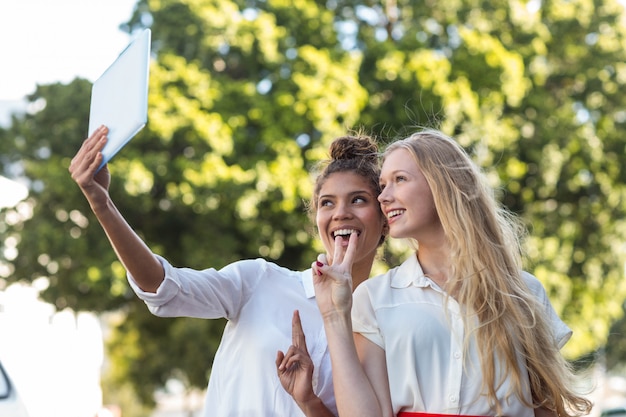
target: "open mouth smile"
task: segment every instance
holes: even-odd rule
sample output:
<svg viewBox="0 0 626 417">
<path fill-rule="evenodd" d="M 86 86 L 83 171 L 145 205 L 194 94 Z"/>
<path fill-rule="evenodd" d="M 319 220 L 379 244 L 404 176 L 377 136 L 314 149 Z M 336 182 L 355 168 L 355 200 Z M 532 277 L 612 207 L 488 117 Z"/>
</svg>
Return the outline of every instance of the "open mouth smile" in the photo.
<svg viewBox="0 0 626 417">
<path fill-rule="evenodd" d="M 338 236 L 347 241 L 352 233 L 357 233 L 357 235 L 360 235 L 360 231 L 356 229 L 346 228 L 342 228 L 344 229 L 339 229 L 332 232 L 331 231 L 331 235 L 334 239 Z"/>
<path fill-rule="evenodd" d="M 400 215 L 404 213 L 405 211 L 406 210 L 396 209 L 394 210 L 392 210 L 387 213 L 387 218 L 390 219 L 391 219 Z"/>
</svg>

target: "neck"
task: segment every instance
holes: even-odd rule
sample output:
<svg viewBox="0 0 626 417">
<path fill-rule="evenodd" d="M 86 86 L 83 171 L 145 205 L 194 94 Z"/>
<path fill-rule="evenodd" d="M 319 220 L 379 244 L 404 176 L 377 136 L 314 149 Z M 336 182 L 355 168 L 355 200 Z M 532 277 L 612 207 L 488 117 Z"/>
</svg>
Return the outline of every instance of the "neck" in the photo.
<svg viewBox="0 0 626 417">
<path fill-rule="evenodd" d="M 354 291 L 357 287 L 359 285 L 370 277 L 372 267 L 375 255 L 375 252 L 372 255 L 352 265 L 352 290 Z"/>
<path fill-rule="evenodd" d="M 416 255 L 424 273 L 427 276 L 443 289 L 449 278 L 450 265 L 449 252 L 444 245 L 432 246 L 422 245 L 421 242 Z"/>
</svg>

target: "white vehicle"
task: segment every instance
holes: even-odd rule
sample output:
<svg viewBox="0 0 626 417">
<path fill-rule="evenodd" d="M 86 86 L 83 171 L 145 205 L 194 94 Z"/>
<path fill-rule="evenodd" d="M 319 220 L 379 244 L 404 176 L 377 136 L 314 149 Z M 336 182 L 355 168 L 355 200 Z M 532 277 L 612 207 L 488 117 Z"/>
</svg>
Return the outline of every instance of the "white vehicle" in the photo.
<svg viewBox="0 0 626 417">
<path fill-rule="evenodd" d="M 7 373 L 0 362 L 0 416 L 7 417 L 28 417 L 27 411 L 19 397 L 17 392 Z"/>
<path fill-rule="evenodd" d="M 602 417 L 626 417 L 626 406 L 621 406 L 623 407 L 617 407 L 606 409 L 603 410 L 600 415 Z"/>
</svg>

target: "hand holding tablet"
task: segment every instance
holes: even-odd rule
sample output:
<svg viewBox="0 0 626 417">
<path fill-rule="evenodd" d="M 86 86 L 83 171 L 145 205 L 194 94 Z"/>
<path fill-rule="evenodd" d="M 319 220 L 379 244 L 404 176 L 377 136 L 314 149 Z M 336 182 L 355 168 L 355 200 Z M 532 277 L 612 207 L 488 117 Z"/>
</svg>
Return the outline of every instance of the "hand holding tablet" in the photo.
<svg viewBox="0 0 626 417">
<path fill-rule="evenodd" d="M 109 129 L 108 140 L 102 151 L 103 160 L 98 170 L 103 166 L 147 124 L 147 112 L 149 69 L 151 42 L 151 34 L 150 29 L 145 29 L 140 35 L 129 44 L 109 67 L 94 83 L 92 87 L 88 136 L 92 134 L 99 126 L 104 125 Z"/>
</svg>

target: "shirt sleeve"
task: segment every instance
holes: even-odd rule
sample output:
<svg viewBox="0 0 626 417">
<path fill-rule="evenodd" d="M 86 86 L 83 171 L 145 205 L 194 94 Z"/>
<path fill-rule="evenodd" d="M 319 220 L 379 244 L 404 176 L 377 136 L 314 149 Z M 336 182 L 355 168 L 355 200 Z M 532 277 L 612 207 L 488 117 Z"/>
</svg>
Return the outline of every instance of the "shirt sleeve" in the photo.
<svg viewBox="0 0 626 417">
<path fill-rule="evenodd" d="M 542 305 L 552 329 L 558 348 L 561 349 L 572 336 L 573 332 L 560 318 L 555 311 L 543 286 L 539 280 L 534 276 L 527 272 L 523 272 L 523 276 L 530 290 Z"/>
<path fill-rule="evenodd" d="M 383 349 L 385 349 L 384 342 L 377 320 L 375 312 L 367 285 L 364 283 L 357 287 L 353 295 L 352 318 L 353 332 L 360 334 Z"/>
<path fill-rule="evenodd" d="M 212 319 L 219 318 L 233 319 L 237 317 L 243 306 L 249 299 L 267 271 L 267 263 L 261 259 L 239 261 L 228 265 L 219 271 L 213 268 L 202 270 L 174 267 L 165 258 L 156 255 L 165 272 L 165 279 L 154 293 L 142 291 L 135 282 L 131 274 L 126 275 L 131 287 L 138 297 L 143 300 L 153 314 L 163 317 L 188 317 Z"/>
</svg>

